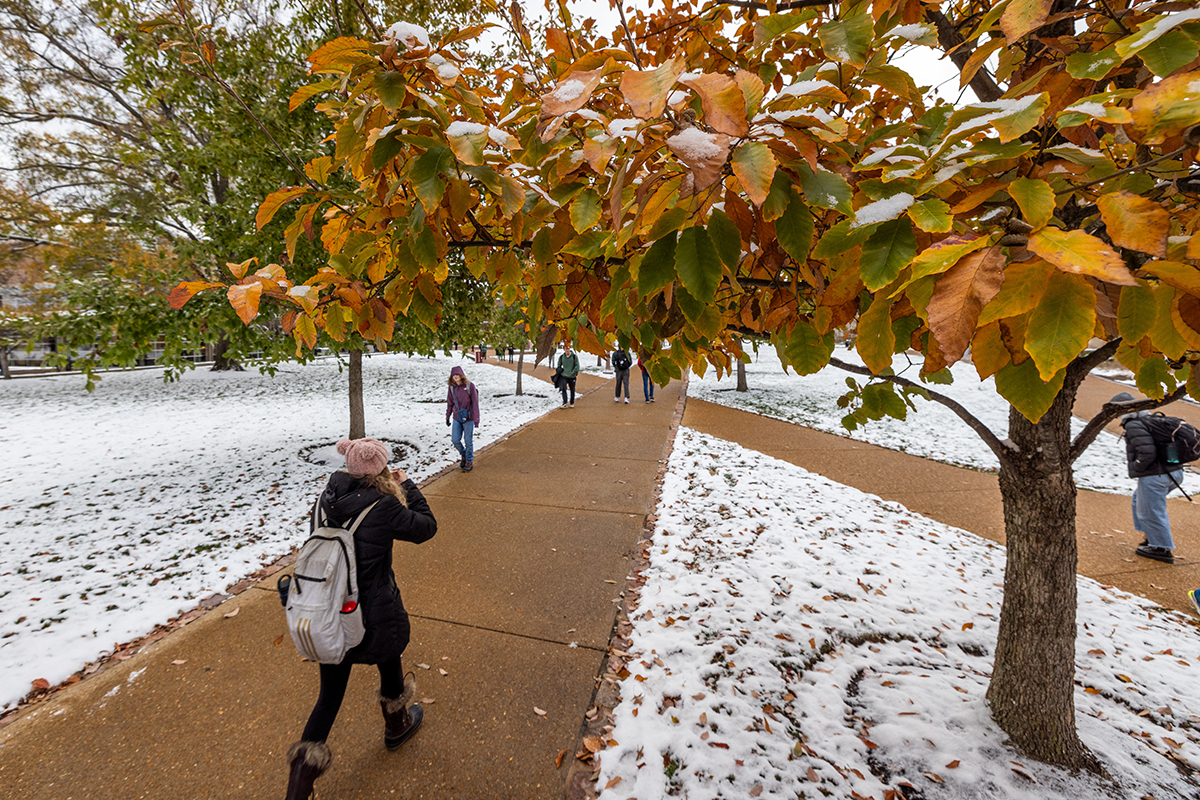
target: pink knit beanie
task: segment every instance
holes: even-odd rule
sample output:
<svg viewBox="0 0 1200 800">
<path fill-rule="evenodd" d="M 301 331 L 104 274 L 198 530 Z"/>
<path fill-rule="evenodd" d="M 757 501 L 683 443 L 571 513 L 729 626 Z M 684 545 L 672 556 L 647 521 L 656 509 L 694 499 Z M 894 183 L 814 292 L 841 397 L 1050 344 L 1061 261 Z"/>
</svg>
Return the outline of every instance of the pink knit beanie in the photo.
<svg viewBox="0 0 1200 800">
<path fill-rule="evenodd" d="M 389 458 L 388 448 L 381 442 L 372 438 L 344 439 L 337 442 L 337 452 L 345 457 L 347 470 L 353 475 L 370 476 L 376 475 L 386 469 Z"/>
</svg>

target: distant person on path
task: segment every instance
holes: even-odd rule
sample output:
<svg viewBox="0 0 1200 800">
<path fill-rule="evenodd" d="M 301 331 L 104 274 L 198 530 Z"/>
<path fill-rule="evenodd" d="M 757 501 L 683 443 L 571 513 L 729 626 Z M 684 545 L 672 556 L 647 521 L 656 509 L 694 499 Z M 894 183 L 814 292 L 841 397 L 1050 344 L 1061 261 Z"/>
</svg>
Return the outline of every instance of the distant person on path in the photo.
<svg viewBox="0 0 1200 800">
<path fill-rule="evenodd" d="M 650 377 L 647 369 L 643 362 L 641 354 L 639 354 L 637 364 L 641 373 L 644 393 L 646 403 L 654 403 L 654 384 Z"/>
<path fill-rule="evenodd" d="M 559 388 L 562 395 L 562 408 L 574 407 L 576 380 L 580 370 L 580 364 L 578 356 L 572 349 L 570 342 L 564 342 L 564 354 L 558 358 L 557 367 L 562 370 L 558 383 Z M 568 387 L 570 392 L 568 402 Z"/>
<path fill-rule="evenodd" d="M 446 404 L 446 425 L 452 427 L 451 438 L 454 446 L 460 454 L 460 469 L 467 473 L 473 469 L 473 431 L 479 425 L 480 415 L 478 392 L 474 384 L 468 381 L 461 366 L 454 366 L 450 374 Z"/>
<path fill-rule="evenodd" d="M 630 369 L 632 365 L 632 360 L 629 354 L 625 349 L 619 347 L 612 352 L 611 360 L 615 375 L 616 387 L 614 402 L 620 402 L 623 385 L 624 388 L 624 403 L 629 404 L 629 387 Z"/>
<path fill-rule="evenodd" d="M 387 471 L 388 447 L 374 438 L 338 441 L 337 451 L 346 457 L 346 470 L 334 472 L 317 501 L 333 524 L 344 524 L 375 503 L 354 534 L 356 570 L 365 632 L 362 642 L 348 651 L 340 664 L 320 664 L 320 693 L 299 741 L 290 746 L 287 756 L 290 768 L 286 800 L 306 800 L 312 796 L 313 782 L 327 770 L 333 758 L 326 741 L 342 703 L 353 664 L 377 664 L 380 675 L 379 703 L 384 720 L 384 744 L 390 751 L 399 748 L 420 727 L 424 713 L 419 704 L 408 705 L 415 695 L 415 680 L 403 674 L 401 657 L 410 639 L 410 621 L 398 590 L 392 566 L 394 540 L 420 544 L 435 536 L 437 523 L 419 489 L 402 470 Z M 309 528 L 315 526 L 316 505 Z"/>
<path fill-rule="evenodd" d="M 1134 552 L 1139 556 L 1170 564 L 1175 561 L 1172 551 L 1174 547 L 1170 526 L 1166 498 L 1171 489 L 1181 485 L 1183 477 L 1182 470 L 1163 463 L 1159 458 L 1157 445 L 1143 418 L 1150 413 L 1143 411 L 1122 416 L 1121 421 L 1125 436 L 1129 477 L 1137 479 L 1137 486 L 1132 498 L 1132 512 L 1134 527 L 1146 537 Z M 1130 393 L 1120 392 L 1111 399 L 1110 403 L 1131 402 L 1135 399 Z"/>
</svg>

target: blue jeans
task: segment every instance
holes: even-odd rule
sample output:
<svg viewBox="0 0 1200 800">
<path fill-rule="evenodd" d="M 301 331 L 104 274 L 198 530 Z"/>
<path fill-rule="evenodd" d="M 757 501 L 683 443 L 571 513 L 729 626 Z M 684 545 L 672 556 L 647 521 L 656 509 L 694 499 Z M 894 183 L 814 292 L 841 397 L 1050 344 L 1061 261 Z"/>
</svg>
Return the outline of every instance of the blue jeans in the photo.
<svg viewBox="0 0 1200 800">
<path fill-rule="evenodd" d="M 1137 487 L 1132 497 L 1132 515 L 1135 529 L 1143 533 L 1149 545 L 1157 547 L 1174 548 L 1167 510 L 1166 498 L 1168 493 L 1176 487 L 1176 482 L 1182 483 L 1183 475 L 1182 470 L 1176 470 L 1169 475 L 1159 475 L 1137 478 Z"/>
<path fill-rule="evenodd" d="M 650 378 L 649 374 L 643 372 L 642 375 L 644 396 L 647 401 L 653 398 L 654 394 L 654 385 Z"/>
<path fill-rule="evenodd" d="M 471 419 L 464 423 L 454 418 L 452 422 L 452 429 L 451 436 L 453 444 L 460 454 L 461 458 L 467 462 L 473 462 L 473 432 L 475 424 Z"/>
</svg>

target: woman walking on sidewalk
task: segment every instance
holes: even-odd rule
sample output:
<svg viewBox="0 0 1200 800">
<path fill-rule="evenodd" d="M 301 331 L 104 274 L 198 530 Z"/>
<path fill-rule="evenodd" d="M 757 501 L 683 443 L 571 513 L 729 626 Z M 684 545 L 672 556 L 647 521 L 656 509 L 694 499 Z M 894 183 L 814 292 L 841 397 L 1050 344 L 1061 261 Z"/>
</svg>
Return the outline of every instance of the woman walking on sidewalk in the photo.
<svg viewBox="0 0 1200 800">
<path fill-rule="evenodd" d="M 451 371 L 446 404 L 446 425 L 452 427 L 451 438 L 454 446 L 460 454 L 460 468 L 465 472 L 473 470 L 473 431 L 479 425 L 480 415 L 478 392 L 474 384 L 468 381 L 462 368 L 456 365 Z"/>
<path fill-rule="evenodd" d="M 392 569 L 392 543 L 397 540 L 420 544 L 434 537 L 438 526 L 421 492 L 402 470 L 387 471 L 388 448 L 376 439 L 341 440 L 336 447 L 346 460 L 346 470 L 333 473 L 317 502 L 332 523 L 345 523 L 369 508 L 354 534 L 355 556 L 359 594 L 365 632 L 361 642 L 349 650 L 339 664 L 320 664 L 320 691 L 301 738 L 287 750 L 290 769 L 286 800 L 306 800 L 312 796 L 313 782 L 327 770 L 333 758 L 326 741 L 343 700 L 353 664 L 377 664 L 381 680 L 378 700 L 384 720 L 384 744 L 394 751 L 416 732 L 423 719 L 422 707 L 410 703 L 415 694 L 415 681 L 403 674 L 401 657 L 410 639 L 410 624 Z M 314 506 L 312 527 L 316 524 L 317 510 Z"/>
</svg>

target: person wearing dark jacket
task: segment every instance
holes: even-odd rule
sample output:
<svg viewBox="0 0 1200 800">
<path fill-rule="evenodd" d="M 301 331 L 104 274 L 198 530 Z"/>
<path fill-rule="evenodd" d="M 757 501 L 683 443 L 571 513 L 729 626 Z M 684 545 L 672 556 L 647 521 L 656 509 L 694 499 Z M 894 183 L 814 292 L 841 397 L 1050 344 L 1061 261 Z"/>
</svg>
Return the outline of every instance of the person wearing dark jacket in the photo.
<svg viewBox="0 0 1200 800">
<path fill-rule="evenodd" d="M 463 370 L 459 365 L 451 369 L 446 405 L 446 425 L 452 427 L 451 437 L 452 443 L 460 454 L 460 469 L 465 472 L 473 470 L 473 430 L 479 426 L 480 418 L 480 410 L 478 392 L 474 384 L 468 381 Z"/>
<path fill-rule="evenodd" d="M 1120 417 L 1126 443 L 1129 477 L 1137 479 L 1137 486 L 1132 498 L 1132 515 L 1135 529 L 1144 534 L 1145 539 L 1134 551 L 1139 556 L 1171 564 L 1175 561 L 1172 551 L 1174 547 L 1168 514 L 1166 498 L 1170 490 L 1181 485 L 1183 474 L 1181 469 L 1163 463 L 1159 458 L 1157 445 L 1143 418 L 1149 412 L 1144 411 Z M 1131 402 L 1135 399 L 1130 393 L 1122 392 L 1111 398 L 1110 403 Z"/>
<path fill-rule="evenodd" d="M 638 361 L 638 365 L 642 378 L 644 395 L 646 403 L 654 403 L 654 384 L 644 363 L 642 355 L 639 353 Z"/>
<path fill-rule="evenodd" d="M 333 758 L 326 742 L 344 697 L 353 664 L 376 664 L 381 678 L 378 699 L 384 720 L 384 744 L 390 751 L 398 748 L 415 733 L 423 718 L 423 709 L 416 704 L 409 705 L 415 695 L 415 679 L 404 676 L 401 657 L 410 639 L 410 624 L 392 568 L 393 541 L 421 544 L 434 536 L 438 526 L 423 495 L 402 470 L 388 471 L 388 448 L 376 439 L 339 440 L 336 448 L 346 459 L 346 470 L 333 473 L 318 500 L 331 524 L 345 524 L 373 504 L 354 534 L 356 570 L 365 633 L 361 642 L 348 651 L 340 664 L 320 664 L 320 693 L 300 739 L 287 750 L 290 772 L 286 800 L 306 800 L 311 797 L 315 780 L 327 770 Z M 315 525 L 315 507 L 310 529 Z"/>
<path fill-rule="evenodd" d="M 580 363 L 577 354 L 573 352 L 570 342 L 564 342 L 564 354 L 558 358 L 557 366 L 561 373 L 558 379 L 557 384 L 562 396 L 562 408 L 574 408 L 576 380 L 580 370 Z M 569 402 L 568 404 L 568 387 L 570 391 Z"/>
<path fill-rule="evenodd" d="M 614 402 L 620 402 L 623 385 L 624 388 L 624 403 L 629 404 L 629 387 L 630 369 L 632 365 L 632 360 L 628 352 L 623 348 L 618 347 L 612 354 L 611 359 L 616 381 L 616 390 Z"/>
</svg>

